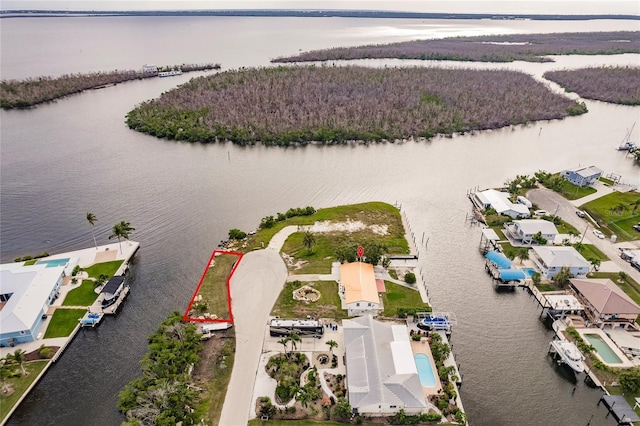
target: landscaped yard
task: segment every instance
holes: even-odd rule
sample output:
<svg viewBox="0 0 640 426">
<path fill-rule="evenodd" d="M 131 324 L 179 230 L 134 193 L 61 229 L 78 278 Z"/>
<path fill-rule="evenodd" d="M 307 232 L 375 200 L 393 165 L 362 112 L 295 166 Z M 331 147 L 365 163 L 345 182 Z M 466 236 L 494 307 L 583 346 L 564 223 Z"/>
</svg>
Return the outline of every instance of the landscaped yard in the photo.
<svg viewBox="0 0 640 426">
<path fill-rule="evenodd" d="M 83 317 L 87 310 L 85 309 L 65 309 L 57 308 L 54 313 L 47 328 L 44 338 L 66 337 L 69 336 L 78 324 L 78 320 Z"/>
<path fill-rule="evenodd" d="M 214 266 L 207 269 L 205 277 L 199 290 L 198 295 L 202 296 L 202 300 L 196 303 L 202 305 L 202 312 L 207 312 L 215 315 L 221 319 L 230 319 L 230 314 L 228 306 L 228 300 L 227 281 L 235 263 L 239 260 L 239 256 L 231 254 L 220 254 L 214 257 Z"/>
<path fill-rule="evenodd" d="M 591 187 L 580 187 L 575 185 L 571 183 L 567 180 L 563 179 L 560 190 L 556 192 L 558 192 L 565 198 L 572 200 L 578 199 L 597 192 L 597 190 Z"/>
<path fill-rule="evenodd" d="M 68 292 L 63 302 L 63 306 L 88 306 L 92 305 L 95 301 L 99 295 L 95 291 L 95 283 L 91 280 L 83 280 L 80 287 L 74 289 Z"/>
<path fill-rule="evenodd" d="M 47 360 L 40 361 L 36 361 L 25 363 L 24 366 L 26 370 L 29 374 L 26 376 L 22 376 L 14 378 L 8 379 L 8 383 L 14 390 L 13 394 L 6 396 L 0 394 L 0 421 L 4 421 L 5 417 L 30 385 L 45 367 L 49 361 Z"/>
<path fill-rule="evenodd" d="M 347 311 L 341 309 L 341 302 L 338 293 L 338 285 L 336 281 L 319 281 L 306 283 L 306 282 L 295 281 L 291 282 L 287 282 L 274 305 L 271 315 L 283 318 L 304 318 L 308 315 L 324 318 L 335 318 L 336 320 L 347 318 Z M 316 302 L 311 302 L 307 303 L 293 299 L 293 291 L 304 285 L 309 285 L 319 291 L 321 295 L 320 299 Z"/>
<path fill-rule="evenodd" d="M 113 260 L 115 261 L 104 262 L 95 264 L 86 268 L 83 268 L 85 272 L 87 272 L 90 277 L 99 278 L 101 274 L 110 277 L 112 277 L 116 272 L 123 262 L 125 260 Z"/>
<path fill-rule="evenodd" d="M 597 222 L 601 226 L 600 230 L 607 236 L 616 234 L 619 241 L 628 241 L 640 238 L 640 234 L 631 227 L 640 221 L 640 193 L 634 191 L 626 192 L 621 192 L 615 191 L 581 206 L 581 208 L 589 213 Z"/>
<path fill-rule="evenodd" d="M 585 259 L 589 261 L 592 259 L 598 259 L 602 261 L 607 261 L 610 259 L 604 253 L 595 246 L 591 244 L 581 244 L 576 247 L 576 249 Z"/>
<path fill-rule="evenodd" d="M 382 293 L 381 296 L 384 306 L 383 316 L 389 317 L 393 317 L 397 316 L 398 308 L 417 309 L 423 309 L 426 311 L 430 311 L 431 309 L 428 304 L 423 303 L 419 291 L 415 290 L 387 281 L 385 281 L 386 293 Z"/>
<path fill-rule="evenodd" d="M 380 236 L 369 231 L 367 234 L 368 240 L 375 240 L 380 238 L 391 254 L 405 254 L 409 252 L 399 211 L 396 207 L 386 203 L 378 202 L 367 203 L 320 209 L 310 216 L 295 216 L 276 223 L 273 227 L 260 230 L 253 235 L 249 237 L 245 251 L 266 247 L 274 234 L 286 226 L 293 225 L 311 225 L 318 221 L 324 221 L 343 222 L 348 220 L 361 222 L 366 225 L 387 225 L 388 235 Z"/>
</svg>

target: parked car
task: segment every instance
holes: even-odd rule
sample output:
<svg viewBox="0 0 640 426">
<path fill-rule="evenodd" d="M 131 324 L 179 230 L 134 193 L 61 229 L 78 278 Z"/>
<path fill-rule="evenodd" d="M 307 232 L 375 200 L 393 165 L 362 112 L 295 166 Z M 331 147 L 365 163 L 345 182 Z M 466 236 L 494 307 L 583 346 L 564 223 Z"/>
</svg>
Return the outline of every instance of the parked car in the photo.
<svg viewBox="0 0 640 426">
<path fill-rule="evenodd" d="M 581 218 L 584 218 L 586 216 L 585 212 L 581 210 L 577 210 L 576 213 L 577 216 Z"/>
<path fill-rule="evenodd" d="M 637 231 L 640 232 L 640 222 L 638 225 L 634 225 L 632 228 Z"/>
<path fill-rule="evenodd" d="M 535 216 L 546 216 L 549 214 L 544 210 L 535 210 L 534 213 Z"/>
<path fill-rule="evenodd" d="M 593 233 L 596 237 L 600 239 L 604 239 L 605 237 L 605 235 L 600 231 L 594 228 Z"/>
</svg>

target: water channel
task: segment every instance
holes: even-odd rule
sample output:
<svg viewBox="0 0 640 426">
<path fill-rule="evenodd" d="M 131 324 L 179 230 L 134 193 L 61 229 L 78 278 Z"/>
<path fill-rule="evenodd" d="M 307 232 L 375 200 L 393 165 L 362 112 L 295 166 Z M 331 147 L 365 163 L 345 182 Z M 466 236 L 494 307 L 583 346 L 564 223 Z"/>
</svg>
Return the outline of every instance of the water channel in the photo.
<svg viewBox="0 0 640 426">
<path fill-rule="evenodd" d="M 453 334 L 453 348 L 464 376 L 462 399 L 472 425 L 587 425 L 613 425 L 604 408 L 595 406 L 600 394 L 578 381 L 576 385 L 552 364 L 546 352 L 552 335 L 540 322 L 538 305 L 525 292 L 495 293 L 477 250 L 481 230 L 464 219 L 470 208 L 466 190 L 501 185 L 506 179 L 540 170 L 556 171 L 581 164 L 593 164 L 636 185 L 640 184 L 638 167 L 614 149 L 637 118 L 639 109 L 588 101 L 589 114 L 564 120 L 419 142 L 296 148 L 238 147 L 230 144 L 206 145 L 164 141 L 131 131 L 124 125 L 125 114 L 137 104 L 191 79 L 192 75 L 127 83 L 70 97 L 29 110 L 1 112 L 0 227 L 2 263 L 17 256 L 45 251 L 52 253 L 82 248 L 92 243 L 86 212 L 95 212 L 98 243 L 106 243 L 113 223 L 127 219 L 136 229 L 131 238 L 141 243 L 132 278 L 132 292 L 122 312 L 93 331 L 81 332 L 8 423 L 16 425 L 81 424 L 119 425 L 122 419 L 116 408 L 118 391 L 140 373 L 138 362 L 146 350 L 146 338 L 172 310 L 184 310 L 211 252 L 233 227 L 251 231 L 263 216 L 301 206 L 323 207 L 377 200 L 401 204 L 418 242 L 429 240 L 420 250 L 420 261 L 435 308 L 456 313 L 459 323 Z M 17 78 L 82 71 L 139 68 L 144 63 L 168 64 L 220 61 L 224 69 L 267 64 L 270 58 L 307 49 L 447 35 L 625 29 L 637 30 L 637 22 L 436 21 L 274 18 L 51 18 L 43 19 L 2 19 L 2 78 Z M 556 64 L 502 64 L 539 76 L 546 70 L 590 64 L 640 64 L 640 55 L 559 58 Z"/>
</svg>

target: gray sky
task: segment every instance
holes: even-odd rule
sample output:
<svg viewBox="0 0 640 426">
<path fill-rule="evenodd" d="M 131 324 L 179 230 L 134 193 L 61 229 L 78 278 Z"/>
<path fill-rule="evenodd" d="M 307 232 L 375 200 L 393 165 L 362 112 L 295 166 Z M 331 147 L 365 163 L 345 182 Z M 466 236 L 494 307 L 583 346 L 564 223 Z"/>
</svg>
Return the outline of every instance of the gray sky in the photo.
<svg viewBox="0 0 640 426">
<path fill-rule="evenodd" d="M 280 1 L 272 0 L 236 1 L 222 0 L 187 0 L 183 1 L 167 0 L 103 0 L 99 1 L 85 0 L 0 0 L 0 10 L 19 9 L 90 10 L 177 10 L 200 9 L 355 9 L 430 12 L 506 13 L 555 14 L 627 14 L 640 15 L 640 1 L 636 0 L 609 1 L 593 0 L 562 0 L 558 1 L 542 0 L 527 1 L 521 0 L 449 0 L 445 1 L 417 0 L 398 0 L 394 1 L 382 0 L 297 0 Z"/>
</svg>

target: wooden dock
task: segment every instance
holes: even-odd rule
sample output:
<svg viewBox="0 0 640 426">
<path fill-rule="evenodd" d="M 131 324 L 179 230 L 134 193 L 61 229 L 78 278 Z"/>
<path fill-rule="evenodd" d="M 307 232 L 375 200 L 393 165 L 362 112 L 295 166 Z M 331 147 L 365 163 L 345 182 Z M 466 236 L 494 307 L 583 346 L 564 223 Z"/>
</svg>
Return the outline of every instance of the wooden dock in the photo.
<svg viewBox="0 0 640 426">
<path fill-rule="evenodd" d="M 632 425 L 636 422 L 640 421 L 640 417 L 635 412 L 633 408 L 628 403 L 622 395 L 604 395 L 598 403 L 603 402 L 609 411 L 614 417 L 618 423 L 618 425 Z"/>
<path fill-rule="evenodd" d="M 129 286 L 125 286 L 118 297 L 118 300 L 112 305 L 108 307 L 103 309 L 103 313 L 105 314 L 114 315 L 116 314 L 119 307 L 124 301 L 128 294 L 129 294 L 130 288 Z"/>
</svg>

